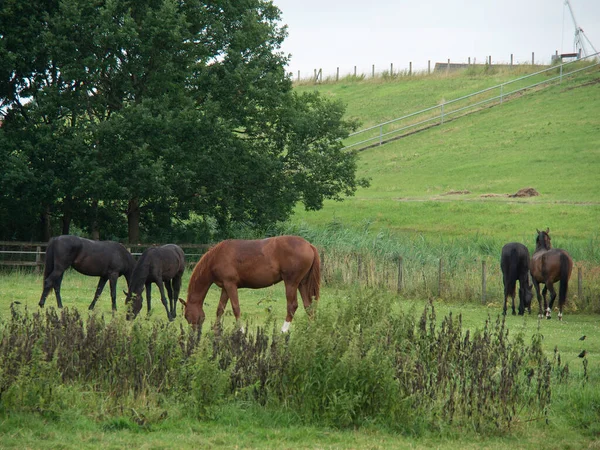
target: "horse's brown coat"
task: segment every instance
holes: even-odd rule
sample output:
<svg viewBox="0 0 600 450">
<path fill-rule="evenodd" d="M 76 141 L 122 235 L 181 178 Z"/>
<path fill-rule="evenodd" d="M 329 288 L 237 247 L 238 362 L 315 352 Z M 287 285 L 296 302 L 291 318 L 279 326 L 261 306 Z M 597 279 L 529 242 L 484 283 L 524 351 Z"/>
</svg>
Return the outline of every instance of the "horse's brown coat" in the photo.
<svg viewBox="0 0 600 450">
<path fill-rule="evenodd" d="M 238 288 L 263 288 L 284 281 L 287 301 L 287 312 L 286 321 L 290 323 L 298 306 L 297 293 L 299 289 L 306 310 L 311 306 L 313 299 L 318 300 L 320 289 L 320 261 L 317 249 L 303 238 L 296 236 L 279 236 L 260 240 L 226 240 L 211 248 L 198 262 L 190 278 L 187 299 L 184 303 L 184 316 L 190 324 L 201 324 L 205 318 L 203 304 L 209 288 L 213 283 L 221 288 L 221 295 L 217 311 L 217 322 L 221 318 L 228 300 L 230 299 L 235 318 L 239 321 L 240 315 Z"/>
<path fill-rule="evenodd" d="M 553 249 L 551 243 L 551 239 L 549 235 L 549 228 L 545 231 L 541 231 L 537 230 L 538 234 L 536 241 L 536 248 L 531 259 L 530 270 L 539 305 L 539 317 L 543 317 L 542 300 L 542 295 L 540 295 L 540 284 L 544 284 L 543 294 L 544 306 L 547 318 L 551 318 L 551 312 L 556 295 L 553 283 L 560 281 L 559 296 L 559 319 L 562 319 L 562 315 L 563 307 L 566 301 L 568 285 L 573 266 L 573 261 L 570 255 L 564 249 Z M 551 295 L 549 305 L 546 299 L 546 294 L 549 290 Z"/>
</svg>

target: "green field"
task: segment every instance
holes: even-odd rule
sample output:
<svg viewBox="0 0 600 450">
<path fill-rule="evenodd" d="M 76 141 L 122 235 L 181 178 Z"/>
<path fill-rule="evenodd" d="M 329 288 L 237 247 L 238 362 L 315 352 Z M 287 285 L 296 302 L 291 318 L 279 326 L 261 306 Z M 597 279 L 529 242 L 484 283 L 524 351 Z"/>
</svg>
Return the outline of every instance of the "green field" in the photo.
<svg viewBox="0 0 600 450">
<path fill-rule="evenodd" d="M 597 69 L 592 73 L 580 76 L 488 109 L 379 147 L 366 150 L 360 154 L 359 175 L 371 178 L 371 187 L 358 190 L 357 195 L 342 202 L 328 202 L 323 210 L 316 212 L 297 210 L 294 221 L 321 227 L 335 221 L 350 227 L 360 227 L 367 221 L 371 228 L 407 234 L 420 234 L 429 237 L 456 237 L 491 236 L 505 241 L 518 240 L 532 247 L 536 228 L 550 227 L 556 246 L 577 248 L 600 240 L 600 144 L 600 74 Z M 367 126 L 436 104 L 444 97 L 448 100 L 505 80 L 478 76 L 394 81 L 386 84 L 342 83 L 314 87 L 302 86 L 302 90 L 315 89 L 348 102 L 348 115 L 359 119 Z M 490 195 L 513 194 L 526 187 L 533 187 L 541 195 L 528 198 L 510 198 Z M 596 259 L 598 254 L 582 253 L 573 255 L 580 260 Z M 469 191 L 464 194 L 448 194 L 457 191 Z"/>
<path fill-rule="evenodd" d="M 197 401 L 190 392 L 178 397 L 162 386 L 118 394 L 102 385 L 119 386 L 119 380 L 107 366 L 104 378 L 54 386 L 50 391 L 43 375 L 23 374 L 7 392 L 0 392 L 0 448 L 121 448 L 128 446 L 151 448 L 508 448 L 598 448 L 600 442 L 600 322 L 598 314 L 600 296 L 600 74 L 598 70 L 555 85 L 360 154 L 359 175 L 371 178 L 371 185 L 343 202 L 327 202 L 321 212 L 298 211 L 284 230 L 303 235 L 323 249 L 326 271 L 315 323 L 309 322 L 301 306 L 291 329 L 290 342 L 303 352 L 295 364 L 305 363 L 308 369 L 293 376 L 295 383 L 322 362 L 336 369 L 306 382 L 307 390 L 282 402 L 254 402 L 247 386 L 212 402 L 198 414 Z M 534 248 L 535 228 L 550 228 L 554 246 L 567 249 L 584 272 L 585 302 L 577 297 L 576 275 L 572 276 L 565 320 L 538 321 L 535 311 L 530 315 L 506 317 L 510 348 L 519 356 L 519 336 L 528 347 L 540 334 L 543 353 L 552 369 L 550 406 L 541 413 L 532 402 L 519 402 L 511 425 L 475 427 L 476 418 L 460 415 L 450 424 L 438 412 L 447 410 L 435 402 L 419 416 L 410 413 L 396 424 L 376 414 L 344 418 L 360 393 L 379 390 L 386 377 L 361 379 L 362 370 L 368 377 L 387 366 L 369 351 L 369 338 L 382 355 L 388 351 L 384 340 L 395 325 L 418 319 L 431 300 L 439 332 L 446 317 L 461 317 L 462 333 L 476 340 L 488 321 L 495 324 L 501 311 L 502 289 L 497 261 L 502 243 L 515 240 Z M 298 85 L 299 92 L 314 89 L 348 103 L 348 114 L 368 126 L 511 79 L 512 73 L 468 73 L 443 77 L 403 77 L 392 80 L 349 80 L 318 86 Z M 25 271 L 0 273 L 0 342 L 8 342 L 12 308 L 26 316 L 36 312 L 43 278 Z M 133 339 L 136 327 L 160 326 L 165 337 L 190 330 L 180 316 L 168 326 L 154 287 L 153 311 L 148 317 L 145 305 L 134 326 L 124 322 L 124 278 L 119 279 L 118 313 L 112 315 L 107 285 L 94 314 L 123 332 L 123 339 Z M 241 318 L 249 335 L 259 326 L 280 328 L 286 314 L 283 285 L 263 289 L 240 291 Z M 97 280 L 68 271 L 62 285 L 63 302 L 68 311 L 78 310 L 85 323 Z M 199 361 L 205 378 L 198 375 L 196 394 L 209 396 L 219 373 L 209 356 Z M 315 401 L 311 393 L 323 388 L 326 378 L 333 386 L 320 413 L 303 410 L 301 399 Z M 318 343 L 336 355 L 328 340 L 337 345 L 357 345 L 343 353 L 339 366 L 310 345 Z M 220 291 L 213 286 L 206 301 L 207 319 L 213 321 Z M 537 197 L 513 198 L 488 194 L 509 194 L 529 186 L 541 193 Z M 397 257 L 405 261 L 404 291 L 396 295 Z M 481 261 L 488 262 L 487 300 L 481 304 Z M 437 274 L 439 258 L 445 262 L 444 292 L 438 292 Z M 226 337 L 235 329 L 230 306 L 225 313 Z M 143 361 L 147 343 L 131 341 Z M 183 278 L 184 298 L 191 270 Z M 10 368 L 0 366 L 0 382 Z M 399 340 L 409 348 L 418 340 Z M 498 382 L 501 376 L 499 369 L 490 376 Z M 46 310 L 56 304 L 51 293 Z M 440 367 L 446 353 L 439 347 Z M 585 358 L 577 357 L 584 348 L 588 352 Z"/>
<path fill-rule="evenodd" d="M 527 344 L 536 333 L 543 334 L 542 347 L 551 362 L 556 348 L 569 371 L 569 381 L 553 384 L 551 406 L 545 419 L 522 409 L 511 430 L 479 433 L 474 430 L 446 426 L 436 431 L 428 429 L 413 433 L 397 432 L 375 422 L 356 429 L 340 428 L 311 422 L 289 409 L 262 407 L 250 401 L 231 398 L 214 406 L 199 420 L 190 415 L 191 404 L 184 400 L 174 401 L 166 397 L 147 395 L 137 399 L 132 395 L 112 401 L 110 394 L 87 387 L 54 386 L 65 402 L 59 407 L 51 403 L 42 403 L 33 409 L 31 397 L 24 400 L 21 408 L 0 408 L 0 434 L 3 448 L 81 448 L 139 446 L 150 448 L 190 448 L 200 445 L 205 448 L 271 448 L 275 446 L 287 448 L 479 448 L 483 446 L 487 448 L 580 448 L 598 445 L 600 437 L 600 400 L 598 388 L 600 384 L 600 325 L 596 315 L 567 314 L 563 322 L 552 320 L 539 322 L 534 314 L 521 317 L 507 316 L 508 335 L 514 339 L 520 333 Z M 361 308 L 360 303 L 368 304 L 371 294 L 389 298 L 394 312 L 418 318 L 427 302 L 364 290 L 355 284 L 341 286 L 334 283 L 324 287 L 318 309 L 317 323 L 341 308 Z M 243 322 L 251 334 L 256 326 L 272 320 L 276 328 L 280 327 L 285 315 L 284 286 L 278 285 L 267 289 L 239 291 Z M 17 311 L 36 311 L 41 287 L 41 276 L 23 272 L 0 276 L 0 297 L 5 299 L 0 308 L 4 325 L 10 315 L 10 301 L 18 301 Z M 438 325 L 450 313 L 461 316 L 464 329 L 473 333 L 484 326 L 486 319 L 495 321 L 500 311 L 499 305 L 488 306 L 437 300 L 435 304 Z M 71 271 L 66 272 L 62 291 L 65 308 L 80 310 L 84 321 L 88 317 L 87 306 L 94 293 L 96 280 Z M 108 321 L 122 321 L 124 316 L 123 295 L 119 296 L 119 310 L 113 318 L 108 293 L 104 292 L 93 315 L 102 315 Z M 165 323 L 164 311 L 155 297 L 152 314 L 148 316 L 144 307 L 137 321 L 143 323 Z M 300 307 L 290 333 L 304 333 L 308 322 L 305 312 Z M 209 320 L 214 319 L 219 291 L 214 286 L 208 296 L 206 309 Z M 588 381 L 584 380 L 583 360 L 576 356 L 585 348 L 588 352 Z M 226 330 L 234 326 L 233 318 L 229 307 L 224 318 Z M 182 324 L 187 328 L 180 315 L 168 328 L 177 332 Z M 47 309 L 55 306 L 52 294 L 47 301 Z M 183 285 L 187 286 L 190 274 L 187 270 Z M 578 339 L 583 335 L 588 336 L 584 343 Z M 136 424 L 140 416 L 145 423 Z"/>
</svg>

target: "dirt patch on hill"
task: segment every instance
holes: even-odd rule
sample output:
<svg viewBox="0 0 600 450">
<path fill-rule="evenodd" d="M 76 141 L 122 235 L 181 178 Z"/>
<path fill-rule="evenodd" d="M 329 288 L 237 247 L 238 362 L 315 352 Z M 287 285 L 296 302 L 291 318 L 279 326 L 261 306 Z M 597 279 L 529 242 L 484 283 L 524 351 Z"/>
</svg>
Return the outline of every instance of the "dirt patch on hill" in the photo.
<svg viewBox="0 0 600 450">
<path fill-rule="evenodd" d="M 481 198 L 495 198 L 499 197 L 514 198 L 524 198 L 538 196 L 540 195 L 538 191 L 531 187 L 521 189 L 513 194 L 503 194 L 489 193 L 480 195 Z"/>
<path fill-rule="evenodd" d="M 500 194 L 488 193 L 486 194 L 481 194 L 480 197 L 483 198 L 487 198 L 504 197 L 509 197 L 509 194 Z"/>
<path fill-rule="evenodd" d="M 508 196 L 513 198 L 520 197 L 518 198 L 525 197 L 531 197 L 538 196 L 540 195 L 538 191 L 531 187 L 527 187 L 529 188 L 525 188 L 521 189 L 514 194 Z"/>
<path fill-rule="evenodd" d="M 447 192 L 443 194 L 440 195 L 461 195 L 470 194 L 470 191 L 468 190 L 454 190 L 452 191 Z"/>
</svg>

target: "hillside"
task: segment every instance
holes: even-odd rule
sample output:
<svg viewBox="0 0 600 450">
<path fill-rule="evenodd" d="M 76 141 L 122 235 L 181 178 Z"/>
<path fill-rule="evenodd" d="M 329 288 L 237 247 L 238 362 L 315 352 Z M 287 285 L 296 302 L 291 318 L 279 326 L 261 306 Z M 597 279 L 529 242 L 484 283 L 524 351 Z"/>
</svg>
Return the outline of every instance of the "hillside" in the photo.
<svg viewBox="0 0 600 450">
<path fill-rule="evenodd" d="M 360 152 L 359 175 L 371 178 L 371 187 L 359 190 L 356 196 L 341 202 L 327 202 L 322 211 L 308 213 L 299 208 L 293 221 L 319 227 L 335 221 L 349 227 L 362 227 L 369 222 L 371 229 L 383 229 L 396 233 L 416 233 L 435 238 L 459 238 L 468 240 L 472 236 L 490 235 L 500 241 L 517 240 L 528 242 L 532 240 L 536 228 L 551 227 L 556 247 L 568 243 L 573 247 L 597 246 L 600 232 L 600 73 L 597 69 L 545 89 L 529 93 L 505 103 L 378 147 Z M 464 73 L 446 78 L 442 77 L 403 79 L 387 82 L 343 82 L 318 86 L 298 86 L 298 91 L 316 89 L 348 104 L 348 116 L 357 118 L 367 126 L 476 91 L 510 79 L 510 74 L 492 75 Z M 506 196 L 526 187 L 533 187 L 541 195 L 527 198 L 513 198 Z"/>
</svg>

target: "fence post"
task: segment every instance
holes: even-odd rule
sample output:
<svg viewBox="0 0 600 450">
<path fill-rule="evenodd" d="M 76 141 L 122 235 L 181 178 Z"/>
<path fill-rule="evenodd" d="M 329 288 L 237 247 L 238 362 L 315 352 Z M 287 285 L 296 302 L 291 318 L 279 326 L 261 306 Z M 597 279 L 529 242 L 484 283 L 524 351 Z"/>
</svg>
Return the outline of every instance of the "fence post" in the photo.
<svg viewBox="0 0 600 450">
<path fill-rule="evenodd" d="M 361 256 L 359 253 L 357 256 L 357 271 L 358 281 L 360 284 L 361 277 L 362 265 L 362 261 Z"/>
<path fill-rule="evenodd" d="M 375 66 L 373 63 L 372 68 L 372 78 L 376 77 L 375 76 Z"/>
<path fill-rule="evenodd" d="M 412 62 L 409 62 L 409 76 L 412 75 Z"/>
<path fill-rule="evenodd" d="M 444 120 L 444 103 L 442 103 L 441 106 L 441 123 L 443 126 Z"/>
<path fill-rule="evenodd" d="M 580 266 L 578 269 L 578 299 L 581 300 L 583 299 L 583 278 L 582 269 Z"/>
<path fill-rule="evenodd" d="M 534 52 L 532 52 L 532 65 L 535 65 L 534 58 Z"/>
<path fill-rule="evenodd" d="M 428 60 L 428 76 L 431 72 L 431 60 Z"/>
<path fill-rule="evenodd" d="M 441 297 L 442 297 L 442 293 L 443 283 L 442 278 L 443 280 L 443 262 L 442 258 L 440 258 L 439 263 L 438 286 L 438 296 Z"/>
<path fill-rule="evenodd" d="M 390 75 L 392 78 L 394 74 L 393 69 L 393 63 L 394 62 L 390 63 Z"/>
<path fill-rule="evenodd" d="M 297 80 L 299 83 L 300 79 L 300 70 L 298 70 L 298 76 Z"/>
<path fill-rule="evenodd" d="M 513 63 L 513 54 L 511 54 L 510 59 L 510 65 L 512 69 Z"/>
<path fill-rule="evenodd" d="M 403 257 L 399 257 L 398 264 L 398 276 L 397 287 L 397 291 L 398 295 L 402 290 L 403 286 Z"/>
<path fill-rule="evenodd" d="M 36 271 L 35 269 L 36 274 L 39 274 L 40 272 L 41 260 L 41 248 L 40 246 L 36 246 L 36 253 L 35 257 L 36 267 Z"/>
<path fill-rule="evenodd" d="M 357 75 L 357 68 L 355 64 L 354 69 L 354 77 L 358 76 Z"/>
<path fill-rule="evenodd" d="M 482 304 L 486 304 L 486 294 L 487 274 L 487 268 L 486 261 L 482 259 Z"/>
</svg>

